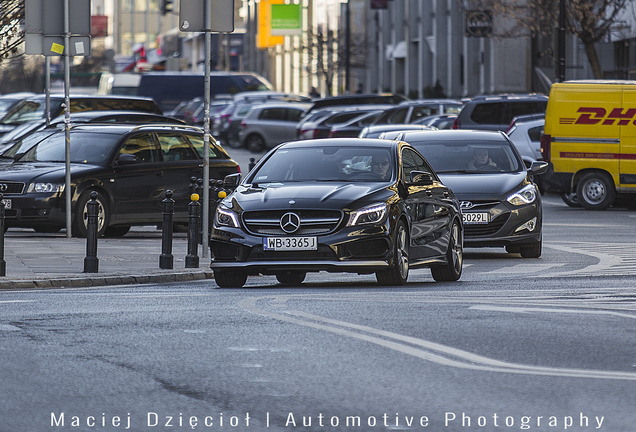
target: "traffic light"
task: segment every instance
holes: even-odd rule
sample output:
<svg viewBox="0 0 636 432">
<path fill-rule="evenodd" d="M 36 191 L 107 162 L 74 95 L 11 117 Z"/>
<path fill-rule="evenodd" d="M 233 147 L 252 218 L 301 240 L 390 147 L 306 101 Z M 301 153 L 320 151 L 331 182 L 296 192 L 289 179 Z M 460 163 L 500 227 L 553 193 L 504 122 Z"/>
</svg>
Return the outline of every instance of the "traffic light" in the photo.
<svg viewBox="0 0 636 432">
<path fill-rule="evenodd" d="M 173 0 L 160 0 L 161 6 L 161 13 L 162 15 L 166 15 L 168 13 L 172 13 L 173 11 Z"/>
</svg>

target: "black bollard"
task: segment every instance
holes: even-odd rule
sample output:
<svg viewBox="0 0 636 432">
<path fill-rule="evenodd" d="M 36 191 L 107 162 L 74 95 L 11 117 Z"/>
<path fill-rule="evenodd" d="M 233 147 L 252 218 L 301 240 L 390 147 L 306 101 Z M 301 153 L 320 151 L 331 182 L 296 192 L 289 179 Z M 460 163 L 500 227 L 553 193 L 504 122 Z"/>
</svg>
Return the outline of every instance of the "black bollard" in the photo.
<svg viewBox="0 0 636 432">
<path fill-rule="evenodd" d="M 163 209 L 162 216 L 163 214 L 162 231 L 162 253 L 160 256 L 159 268 L 163 269 L 173 269 L 172 241 L 173 233 L 173 226 L 174 204 L 175 202 L 172 198 L 173 194 L 172 190 L 167 190 L 165 194 L 166 198 L 162 201 L 163 205 Z"/>
<path fill-rule="evenodd" d="M 250 158 L 250 161 L 248 167 L 248 171 L 251 171 L 252 169 L 255 165 L 255 158 L 251 157 L 253 158 Z"/>
<path fill-rule="evenodd" d="M 200 210 L 201 206 L 199 202 L 199 194 L 192 194 L 188 210 L 189 221 L 188 228 L 188 253 L 185 258 L 185 268 L 199 268 L 198 246 L 199 242 Z"/>
<path fill-rule="evenodd" d="M 189 193 L 190 197 L 193 193 L 195 193 L 195 189 L 197 184 L 197 177 L 193 176 L 190 178 Z"/>
<path fill-rule="evenodd" d="M 90 200 L 87 204 L 87 231 L 86 256 L 84 262 L 84 273 L 98 273 L 99 261 L 97 257 L 97 244 L 98 222 L 99 205 L 97 199 L 98 194 L 96 191 L 92 191 L 90 195 Z"/>
<path fill-rule="evenodd" d="M 5 205 L 2 199 L 4 194 L 0 193 L 0 276 L 6 276 L 6 262 L 4 258 L 4 243 L 5 221 Z"/>
</svg>

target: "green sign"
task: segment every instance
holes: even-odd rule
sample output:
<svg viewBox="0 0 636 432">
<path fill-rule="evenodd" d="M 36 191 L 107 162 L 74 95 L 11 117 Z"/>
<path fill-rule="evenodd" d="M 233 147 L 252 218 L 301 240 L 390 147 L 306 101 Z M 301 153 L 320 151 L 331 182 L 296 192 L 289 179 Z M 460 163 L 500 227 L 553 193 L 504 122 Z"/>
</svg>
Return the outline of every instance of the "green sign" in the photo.
<svg viewBox="0 0 636 432">
<path fill-rule="evenodd" d="M 276 36 L 287 36 L 302 35 L 302 10 L 300 4 L 271 4 L 271 35 Z"/>
</svg>

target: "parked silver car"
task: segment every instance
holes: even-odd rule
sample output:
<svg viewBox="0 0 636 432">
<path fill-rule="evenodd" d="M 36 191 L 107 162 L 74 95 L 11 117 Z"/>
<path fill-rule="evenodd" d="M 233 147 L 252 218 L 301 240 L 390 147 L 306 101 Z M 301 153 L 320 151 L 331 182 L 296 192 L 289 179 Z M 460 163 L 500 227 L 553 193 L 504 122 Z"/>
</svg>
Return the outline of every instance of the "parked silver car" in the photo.
<svg viewBox="0 0 636 432">
<path fill-rule="evenodd" d="M 251 151 L 256 153 L 286 141 L 290 141 L 296 139 L 296 127 L 299 121 L 306 111 L 312 105 L 300 103 L 271 103 L 254 105 L 242 121 L 239 133 L 239 140 L 243 146 Z"/>
</svg>

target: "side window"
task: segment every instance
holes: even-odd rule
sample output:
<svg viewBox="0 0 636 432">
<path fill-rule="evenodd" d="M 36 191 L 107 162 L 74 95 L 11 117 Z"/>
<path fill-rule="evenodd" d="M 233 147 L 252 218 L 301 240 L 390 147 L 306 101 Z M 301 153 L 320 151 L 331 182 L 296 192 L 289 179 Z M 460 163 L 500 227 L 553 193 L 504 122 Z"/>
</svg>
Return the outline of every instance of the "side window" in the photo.
<svg viewBox="0 0 636 432">
<path fill-rule="evenodd" d="M 418 154 L 414 152 L 409 149 L 404 149 L 402 157 L 402 165 L 404 176 L 404 180 L 406 181 L 410 180 L 410 173 L 413 171 L 421 171 L 431 173 L 433 172 L 427 162 Z"/>
<path fill-rule="evenodd" d="M 141 134 L 130 137 L 123 145 L 119 152 L 121 154 L 133 154 L 140 162 L 149 163 L 158 161 L 158 154 L 153 137 L 151 133 L 144 133 L 146 134 Z"/>
<path fill-rule="evenodd" d="M 427 116 L 438 113 L 438 109 L 435 107 L 431 107 L 427 106 L 425 107 L 414 107 L 412 115 L 410 121 L 412 123 L 415 121 Z"/>
<path fill-rule="evenodd" d="M 280 121 L 285 119 L 285 109 L 283 108 L 272 108 L 268 109 L 264 109 L 259 116 L 259 119 L 264 120 L 276 120 Z"/>
<path fill-rule="evenodd" d="M 540 142 L 541 136 L 543 135 L 544 127 L 542 126 L 536 126 L 538 127 L 530 128 L 528 131 L 528 135 L 531 141 L 534 142 Z"/>
<path fill-rule="evenodd" d="M 396 111 L 390 118 L 388 122 L 391 123 L 396 124 L 400 124 L 405 123 L 407 114 L 408 112 L 408 108 L 404 108 Z"/>
<path fill-rule="evenodd" d="M 200 158 L 203 159 L 204 157 L 204 139 L 202 135 L 187 135 L 188 139 L 195 149 Z M 226 159 L 216 148 L 214 144 L 214 140 L 210 135 L 209 150 L 209 159 Z"/>
<path fill-rule="evenodd" d="M 473 111 L 470 117 L 475 123 L 480 124 L 498 124 L 502 123 L 503 118 L 505 109 L 505 104 L 500 102 L 496 103 L 480 103 L 475 106 Z"/>
<path fill-rule="evenodd" d="M 189 145 L 185 137 L 179 134 L 163 134 L 158 134 L 158 139 L 161 149 L 164 161 L 198 160 L 197 156 Z"/>
<path fill-rule="evenodd" d="M 299 122 L 304 113 L 304 111 L 296 109 L 288 109 L 287 112 L 287 116 L 286 120 L 288 121 L 295 122 L 295 123 Z"/>
</svg>

